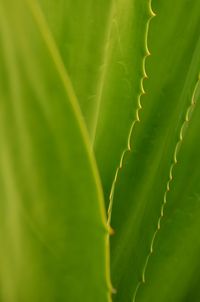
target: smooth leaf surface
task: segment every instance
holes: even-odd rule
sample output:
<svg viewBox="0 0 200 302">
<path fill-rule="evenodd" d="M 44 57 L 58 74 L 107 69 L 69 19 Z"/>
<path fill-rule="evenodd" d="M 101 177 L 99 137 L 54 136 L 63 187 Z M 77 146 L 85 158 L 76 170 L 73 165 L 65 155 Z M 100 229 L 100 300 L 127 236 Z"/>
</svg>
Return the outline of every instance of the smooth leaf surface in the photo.
<svg viewBox="0 0 200 302">
<path fill-rule="evenodd" d="M 90 134 L 93 130 L 95 112 L 97 111 L 97 105 L 95 101 L 96 88 L 102 63 L 103 50 L 105 47 L 106 32 L 109 15 L 111 1 L 102 1 L 96 0 L 98 1 L 89 0 L 85 2 L 80 0 L 66 0 L 68 1 L 60 0 L 56 1 L 46 0 L 39 0 L 42 9 L 61 55 L 63 61 L 73 83 L 82 111 L 86 123 Z"/>
<path fill-rule="evenodd" d="M 102 193 L 97 171 L 88 143 L 87 134 L 71 84 L 55 46 L 36 1 L 17 0 L 0 1 L 0 97 L 1 101 L 0 120 L 0 193 L 1 197 L 0 208 L 0 236 L 1 240 L 0 249 L 0 301 L 5 302 L 67 301 L 76 302 L 81 301 L 83 297 L 87 301 L 109 301 L 109 280 L 107 231 Z"/>
<path fill-rule="evenodd" d="M 157 15 L 151 22 L 149 30 L 148 41 L 150 51 L 152 55 L 146 62 L 146 71 L 149 78 L 145 83 L 146 95 L 141 98 L 143 108 L 140 111 L 140 121 L 135 128 L 131 137 L 131 153 L 127 153 L 124 159 L 115 188 L 111 224 L 115 231 L 115 235 L 111 239 L 111 268 L 113 284 L 117 291 L 113 301 L 137 301 L 137 295 L 142 289 L 142 284 L 148 281 L 146 277 L 146 271 L 154 246 L 154 241 L 160 225 L 161 213 L 163 209 L 163 205 L 166 201 L 166 194 L 171 177 L 171 170 L 174 165 L 174 157 L 178 152 L 180 145 L 180 134 L 187 110 L 190 105 L 193 91 L 200 66 L 200 55 L 199 23 L 200 11 L 198 1 L 176 1 L 153 1 L 153 9 Z M 149 300 L 147 295 L 140 301 L 160 301 L 158 300 Z M 172 293 L 175 288 L 171 288 Z"/>
<path fill-rule="evenodd" d="M 143 64 L 143 58 L 147 54 L 146 43 L 146 31 L 147 21 L 150 15 L 149 2 L 145 0 L 114 0 L 104 1 L 100 0 L 94 1 L 90 0 L 85 2 L 81 0 L 56 1 L 40 0 L 41 6 L 43 10 L 58 46 L 64 63 L 70 75 L 86 122 L 97 161 L 103 185 L 106 203 L 108 205 L 110 189 L 123 152 L 126 147 L 129 133 L 133 119 L 136 119 L 136 110 L 138 106 L 138 97 L 141 92 L 141 79 L 144 75 Z"/>
</svg>

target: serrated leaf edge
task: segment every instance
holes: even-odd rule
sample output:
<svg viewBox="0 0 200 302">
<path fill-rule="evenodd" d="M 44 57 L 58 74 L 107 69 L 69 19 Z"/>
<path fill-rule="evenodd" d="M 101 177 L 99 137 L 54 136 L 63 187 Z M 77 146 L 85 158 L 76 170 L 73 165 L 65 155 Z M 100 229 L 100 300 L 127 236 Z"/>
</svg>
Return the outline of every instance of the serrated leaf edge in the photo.
<svg viewBox="0 0 200 302">
<path fill-rule="evenodd" d="M 144 80 L 149 78 L 146 72 L 146 60 L 151 54 L 148 47 L 148 42 L 149 28 L 151 20 L 156 16 L 152 9 L 151 0 L 148 0 L 148 13 L 149 17 L 146 24 L 145 36 L 144 40 L 145 50 L 145 54 L 142 61 L 142 76 L 140 80 L 140 92 L 137 99 L 137 106 L 134 120 L 133 121 L 130 128 L 127 141 L 127 145 L 123 152 L 121 156 L 119 165 L 116 170 L 115 174 L 111 187 L 111 189 L 109 197 L 108 218 L 108 226 L 111 235 L 113 234 L 113 230 L 110 226 L 112 211 L 115 187 L 116 185 L 119 173 L 123 166 L 126 153 L 128 153 L 132 151 L 131 141 L 133 134 L 135 125 L 140 122 L 140 112 L 142 109 L 141 99 L 143 95 L 147 94 L 146 93 L 144 89 Z"/>
<path fill-rule="evenodd" d="M 173 157 L 173 161 L 170 167 L 168 180 L 166 186 L 166 188 L 163 199 L 163 202 L 161 206 L 160 215 L 158 219 L 157 226 L 152 238 L 149 252 L 146 258 L 145 263 L 142 274 L 142 280 L 139 281 L 136 287 L 133 297 L 133 302 L 135 302 L 138 291 L 141 286 L 145 284 L 146 280 L 146 273 L 149 261 L 150 258 L 153 253 L 154 249 L 154 243 L 161 226 L 161 220 L 163 219 L 164 213 L 164 209 L 166 205 L 168 192 L 170 191 L 170 185 L 173 180 L 173 171 L 178 162 L 177 158 L 185 135 L 187 126 L 191 119 L 192 113 L 195 107 L 196 103 L 195 96 L 198 86 L 200 83 L 200 73 L 199 73 L 197 82 L 196 82 L 192 95 L 191 102 L 186 111 L 184 122 L 182 123 L 179 134 L 179 138 L 176 144 L 174 151 Z"/>
</svg>

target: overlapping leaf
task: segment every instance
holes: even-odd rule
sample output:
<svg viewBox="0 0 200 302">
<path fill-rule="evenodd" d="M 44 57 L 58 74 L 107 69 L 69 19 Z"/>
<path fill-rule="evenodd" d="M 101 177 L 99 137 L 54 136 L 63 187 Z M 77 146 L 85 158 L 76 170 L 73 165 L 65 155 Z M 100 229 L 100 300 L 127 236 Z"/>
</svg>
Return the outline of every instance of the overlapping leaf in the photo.
<svg viewBox="0 0 200 302">
<path fill-rule="evenodd" d="M 113 0 L 105 1 L 99 0 L 95 1 L 91 0 L 87 1 L 78 0 L 58 1 L 40 0 L 41 5 L 56 40 L 65 65 L 70 73 L 89 132 L 96 157 L 104 189 L 106 203 L 108 204 L 109 196 L 111 185 L 123 151 L 127 145 L 127 140 L 131 125 L 135 116 L 138 103 L 138 96 L 141 92 L 140 81 L 143 74 L 143 58 L 147 53 L 145 37 L 147 22 L 150 14 L 148 1 L 144 0 L 139 1 L 135 0 Z"/>
<path fill-rule="evenodd" d="M 199 301 L 200 291 L 196 285 L 199 280 L 199 264 L 200 242 L 199 236 L 200 222 L 200 133 L 199 131 L 200 127 L 200 80 L 196 87 L 192 101 L 185 120 L 182 144 L 177 159 L 177 163 L 174 167 L 173 172 L 173 177 L 170 184 L 170 190 L 167 195 L 167 202 L 164 211 L 164 215 L 161 223 L 161 227 L 156 239 L 154 251 L 149 261 L 146 273 L 146 284 L 143 285 L 138 293 L 136 301 L 160 301 L 158 302 L 170 301 L 174 302 Z"/>
<path fill-rule="evenodd" d="M 112 190 L 110 208 L 112 215 L 111 224 L 115 231 L 112 241 L 111 254 L 112 279 L 116 290 L 114 301 L 168 302 L 199 301 L 200 294 L 194 279 L 199 280 L 199 204 L 200 189 L 199 180 L 199 114 L 200 106 L 198 101 L 200 89 L 196 79 L 200 68 L 199 5 L 197 1 L 179 0 L 160 1 L 154 0 L 153 5 L 157 16 L 148 28 L 153 14 L 149 0 L 118 0 L 100 1 L 60 0 L 56 1 L 44 0 L 0 0 L 0 95 L 1 99 L 0 122 L 0 184 L 1 204 L 0 235 L 1 239 L 0 256 L 0 299 L 4 302 L 51 301 L 110 301 L 110 294 L 108 244 L 107 232 L 101 187 L 94 159 L 91 153 L 92 147 L 96 156 L 107 204 L 112 183 Z M 145 60 L 149 54 L 148 45 L 152 54 L 151 59 Z M 132 152 L 124 152 L 131 147 Z M 143 83 L 148 74 L 149 79 Z M 143 97 L 144 90 L 148 93 Z"/>
<path fill-rule="evenodd" d="M 4 302 L 51 301 L 81 301 L 83 297 L 87 301 L 109 301 L 109 284 L 107 234 L 102 193 L 94 160 L 91 154 L 86 131 L 70 81 L 64 69 L 58 53 L 38 7 L 36 1 L 17 0 L 0 1 L 0 97 L 1 101 L 0 120 L 0 214 L 0 236 L 1 240 L 0 249 L 0 300 Z"/>
<path fill-rule="evenodd" d="M 132 152 L 127 154 L 124 160 L 121 172 L 119 173 L 114 196 L 111 224 L 116 233 L 111 240 L 111 266 L 113 283 L 118 293 L 113 297 L 115 301 L 137 301 L 137 295 L 146 279 L 146 271 L 154 246 L 154 241 L 160 225 L 160 220 L 168 189 L 169 182 L 174 161 L 174 155 L 180 147 L 180 133 L 188 106 L 190 106 L 193 90 L 197 80 L 197 76 L 200 66 L 200 54 L 199 24 L 200 10 L 197 1 L 192 2 L 178 1 L 153 1 L 153 8 L 157 15 L 151 23 L 148 37 L 149 47 L 152 55 L 147 62 L 146 68 L 149 78 L 145 83 L 146 94 L 142 99 L 142 110 L 140 110 L 140 121 L 135 128 L 131 137 Z M 140 301 L 160 301 L 158 300 L 148 300 L 148 294 Z"/>
</svg>

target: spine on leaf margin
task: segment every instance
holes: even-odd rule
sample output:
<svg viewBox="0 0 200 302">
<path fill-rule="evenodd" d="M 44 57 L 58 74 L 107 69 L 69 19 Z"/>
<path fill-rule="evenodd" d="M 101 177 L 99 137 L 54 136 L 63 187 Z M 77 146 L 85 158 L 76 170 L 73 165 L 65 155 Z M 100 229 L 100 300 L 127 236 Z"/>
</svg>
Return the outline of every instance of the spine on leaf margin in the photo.
<svg viewBox="0 0 200 302">
<path fill-rule="evenodd" d="M 113 201 L 115 188 L 119 173 L 119 170 L 122 169 L 124 161 L 125 154 L 128 152 L 131 152 L 132 148 L 131 144 L 131 140 L 133 135 L 135 125 L 140 122 L 140 112 L 142 109 L 141 99 L 144 94 L 146 94 L 143 83 L 145 79 L 148 79 L 148 76 L 146 72 L 146 60 L 151 54 L 148 48 L 148 38 L 150 21 L 153 20 L 151 19 L 157 15 L 153 12 L 151 4 L 151 0 L 148 0 L 148 17 L 146 25 L 145 36 L 144 38 L 145 54 L 142 61 L 142 76 L 140 80 L 140 92 L 137 99 L 137 106 L 136 110 L 135 117 L 131 125 L 130 130 L 128 136 L 127 145 L 123 152 L 122 153 L 119 165 L 116 170 L 113 182 L 112 183 L 109 199 L 108 218 L 108 226 L 110 230 L 110 232 L 111 236 L 114 232 L 110 226 L 110 225 L 112 210 Z"/>
<path fill-rule="evenodd" d="M 110 226 L 111 217 L 112 211 L 113 200 L 114 196 L 115 186 L 118 178 L 119 170 L 122 169 L 124 161 L 125 154 L 128 152 L 131 152 L 132 148 L 131 143 L 131 139 L 133 135 L 135 125 L 140 122 L 140 110 L 142 110 L 141 97 L 146 93 L 144 89 L 143 83 L 145 79 L 148 79 L 148 76 L 146 72 L 146 60 L 151 54 L 148 48 L 148 38 L 150 21 L 153 20 L 151 19 L 157 15 L 153 12 L 151 5 L 151 0 L 149 0 L 148 7 L 148 15 L 149 17 L 146 24 L 145 38 L 144 40 L 145 50 L 145 54 L 143 58 L 142 65 L 142 73 L 143 73 L 142 77 L 140 81 L 140 92 L 138 96 L 137 106 L 136 110 L 135 117 L 131 125 L 130 130 L 128 135 L 127 146 L 122 153 L 119 165 L 116 170 L 113 182 L 111 188 L 109 199 L 108 218 L 108 223 L 111 235 L 112 235 L 114 231 L 112 229 Z"/>
<path fill-rule="evenodd" d="M 153 253 L 154 249 L 154 245 L 155 239 L 160 229 L 161 225 L 161 220 L 163 219 L 164 213 L 164 209 L 166 205 L 167 201 L 167 197 L 168 193 L 170 190 L 171 185 L 170 185 L 173 180 L 173 171 L 178 162 L 177 157 L 183 141 L 184 140 L 185 132 L 189 123 L 191 119 L 192 113 L 194 109 L 196 104 L 196 100 L 195 97 L 198 87 L 200 83 L 200 72 L 198 78 L 198 79 L 194 88 L 192 95 L 191 101 L 186 111 L 185 118 L 183 123 L 181 126 L 179 134 L 179 138 L 176 144 L 174 151 L 172 163 L 169 170 L 169 175 L 163 199 L 163 202 L 161 206 L 160 215 L 158 219 L 157 226 L 152 238 L 149 252 L 146 258 L 145 263 L 142 274 L 142 280 L 138 282 L 137 286 L 134 293 L 133 302 L 135 302 L 138 291 L 142 284 L 144 284 L 146 280 L 146 272 L 149 261 L 150 258 Z"/>
<path fill-rule="evenodd" d="M 142 62 L 142 76 L 140 80 L 140 92 L 138 95 L 137 102 L 137 106 L 135 114 L 135 117 L 131 125 L 127 141 L 127 145 L 123 152 L 121 156 L 119 165 L 116 170 L 114 178 L 112 184 L 109 198 L 108 217 L 107 226 L 108 224 L 109 235 L 113 235 L 114 231 L 110 225 L 111 219 L 113 201 L 115 188 L 117 181 L 120 169 L 122 169 L 124 161 L 125 155 L 127 152 L 131 152 L 132 148 L 131 144 L 131 140 L 133 135 L 135 125 L 140 122 L 140 111 L 142 110 L 142 106 L 141 99 L 144 94 L 146 94 L 143 83 L 145 79 L 148 79 L 148 76 L 146 72 L 146 60 L 151 54 L 148 47 L 148 42 L 149 28 L 151 20 L 156 16 L 152 9 L 151 0 L 148 0 L 148 18 L 147 20 L 145 33 L 144 40 L 144 51 L 145 53 Z M 112 293 L 116 293 L 116 289 L 112 288 Z M 136 292 L 139 287 L 140 283 L 136 288 Z M 109 238 L 108 241 L 109 243 Z"/>
</svg>

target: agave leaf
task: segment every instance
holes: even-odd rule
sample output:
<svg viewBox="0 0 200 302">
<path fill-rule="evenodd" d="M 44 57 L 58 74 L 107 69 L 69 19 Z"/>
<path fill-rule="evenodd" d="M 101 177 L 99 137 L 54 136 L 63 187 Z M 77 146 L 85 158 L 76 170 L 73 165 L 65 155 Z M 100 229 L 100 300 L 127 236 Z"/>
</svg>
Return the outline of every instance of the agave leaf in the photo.
<svg viewBox="0 0 200 302">
<path fill-rule="evenodd" d="M 200 55 L 199 22 L 200 12 L 198 3 L 194 0 L 190 5 L 187 1 L 155 1 L 153 9 L 157 15 L 151 22 L 148 36 L 149 48 L 152 54 L 146 62 L 146 69 L 149 79 L 144 83 L 146 94 L 141 98 L 142 108 L 139 112 L 140 121 L 135 127 L 131 136 L 131 151 L 125 155 L 115 188 L 111 224 L 115 231 L 115 235 L 111 239 L 111 268 L 113 284 L 117 291 L 113 301 L 137 301 L 137 295 L 146 279 L 146 270 L 154 248 L 154 242 L 158 231 L 163 210 L 163 205 L 166 201 L 166 195 L 171 178 L 172 169 L 180 146 L 180 134 L 187 110 L 190 105 L 193 91 L 197 79 L 197 75 L 200 68 Z M 155 301 L 145 297 L 144 301 Z"/>
<path fill-rule="evenodd" d="M 200 293 L 199 287 L 194 288 L 199 278 L 199 265 L 200 243 L 199 231 L 200 227 L 200 138 L 200 80 L 197 84 L 191 106 L 186 117 L 184 125 L 188 128 L 184 135 L 182 145 L 177 160 L 177 165 L 173 170 L 173 176 L 167 198 L 167 202 L 161 223 L 161 227 L 156 239 L 154 251 L 150 259 L 146 274 L 146 284 L 141 287 L 137 297 L 137 301 L 160 301 L 158 302 L 170 301 L 174 302 L 199 301 Z M 191 111 L 194 111 L 191 118 Z"/>
<path fill-rule="evenodd" d="M 111 0 L 107 1 L 97 0 L 96 1 L 90 0 L 86 1 L 78 0 L 59 1 L 40 0 L 40 2 L 49 25 L 55 38 L 66 67 L 69 71 L 90 135 L 91 140 L 95 153 L 104 189 L 106 204 L 108 204 L 111 185 L 113 180 L 123 152 L 127 145 L 127 141 L 132 122 L 135 117 L 136 120 L 136 111 L 138 104 L 138 96 L 141 92 L 140 81 L 143 75 L 143 58 L 147 53 L 145 38 L 147 22 L 150 14 L 148 1 L 144 0 Z"/>
<path fill-rule="evenodd" d="M 0 190 L 1 194 L 0 213 L 0 236 L 1 240 L 0 249 L 0 300 L 4 302 L 51 301 L 81 301 L 83 297 L 88 301 L 109 301 L 109 280 L 107 234 L 103 197 L 96 167 L 89 147 L 87 134 L 71 84 L 36 1 L 17 0 L 0 1 L 0 96 L 1 100 L 0 123 Z"/>
<path fill-rule="evenodd" d="M 60 0 L 56 1 L 46 0 L 39 0 L 42 9 L 61 55 L 64 63 L 72 80 L 89 132 L 91 132 L 94 123 L 93 119 L 97 108 L 96 104 L 94 100 L 96 92 L 96 88 L 100 66 L 102 63 L 102 52 L 105 46 L 105 29 L 109 15 L 110 1 L 104 1 L 104 5 L 102 5 L 102 1 L 97 1 L 89 0 L 86 2 L 78 0 L 73 1 L 71 0 L 66 1 Z"/>
</svg>

